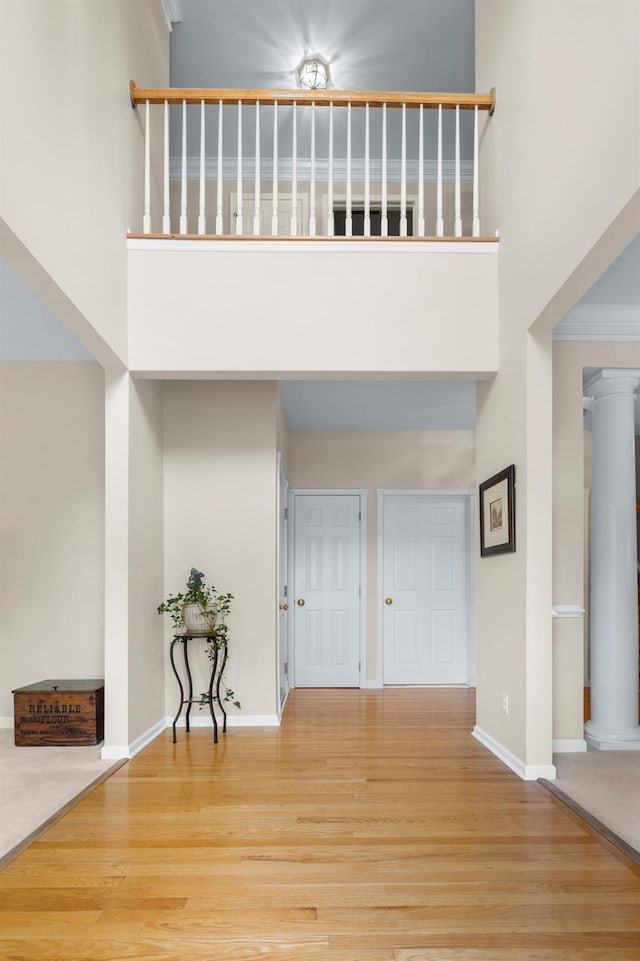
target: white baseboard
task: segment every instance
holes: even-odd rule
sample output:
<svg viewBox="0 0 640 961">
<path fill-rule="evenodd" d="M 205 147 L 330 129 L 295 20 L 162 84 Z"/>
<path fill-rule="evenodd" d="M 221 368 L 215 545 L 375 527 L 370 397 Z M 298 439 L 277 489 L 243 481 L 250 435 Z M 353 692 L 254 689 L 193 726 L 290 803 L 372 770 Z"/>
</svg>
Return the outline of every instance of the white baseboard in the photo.
<svg viewBox="0 0 640 961">
<path fill-rule="evenodd" d="M 471 734 L 502 762 L 523 780 L 536 780 L 541 777 L 551 781 L 556 779 L 556 770 L 554 765 L 528 765 L 510 752 L 507 748 L 476 725 Z"/>
<path fill-rule="evenodd" d="M 101 751 L 101 759 L 111 759 L 132 758 L 140 752 L 165 730 L 167 726 L 166 719 L 163 718 L 146 731 L 127 746 L 119 745 L 104 745 Z"/>
<path fill-rule="evenodd" d="M 381 681 L 375 680 L 364 680 L 360 685 L 360 689 L 382 689 L 383 685 Z"/>
<path fill-rule="evenodd" d="M 131 757 L 129 745 L 104 745 L 101 750 L 101 759 L 106 760 L 128 759 Z"/>
<path fill-rule="evenodd" d="M 133 757 L 146 747 L 166 729 L 166 719 L 162 718 L 158 722 L 132 742 L 130 746 L 130 757 Z"/>
<path fill-rule="evenodd" d="M 587 752 L 587 741 L 583 738 L 578 739 L 553 739 L 552 746 L 553 753 L 570 753 Z"/>
<path fill-rule="evenodd" d="M 0 729 L 10 729 L 14 727 L 14 716 L 0 716 Z"/>
<path fill-rule="evenodd" d="M 276 727 L 280 725 L 280 721 L 277 715 L 227 715 L 227 727 Z M 190 720 L 190 728 L 203 727 L 211 728 L 213 725 L 209 713 L 205 714 L 191 715 Z M 182 728 L 186 727 L 186 721 L 185 717 L 181 717 L 178 721 L 176 726 Z M 173 717 L 166 719 L 166 726 L 171 727 L 173 723 Z M 218 714 L 218 726 L 221 727 L 221 719 Z"/>
</svg>

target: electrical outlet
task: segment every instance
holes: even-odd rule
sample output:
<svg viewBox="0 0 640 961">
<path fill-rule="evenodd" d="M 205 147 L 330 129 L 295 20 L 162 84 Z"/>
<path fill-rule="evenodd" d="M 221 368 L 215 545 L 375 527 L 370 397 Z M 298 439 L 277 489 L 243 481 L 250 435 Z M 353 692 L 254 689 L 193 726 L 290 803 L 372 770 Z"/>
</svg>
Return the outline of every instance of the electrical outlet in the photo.
<svg viewBox="0 0 640 961">
<path fill-rule="evenodd" d="M 505 715 L 509 715 L 509 701 L 508 694 L 502 692 L 501 698 L 501 702 L 502 710 Z"/>
</svg>

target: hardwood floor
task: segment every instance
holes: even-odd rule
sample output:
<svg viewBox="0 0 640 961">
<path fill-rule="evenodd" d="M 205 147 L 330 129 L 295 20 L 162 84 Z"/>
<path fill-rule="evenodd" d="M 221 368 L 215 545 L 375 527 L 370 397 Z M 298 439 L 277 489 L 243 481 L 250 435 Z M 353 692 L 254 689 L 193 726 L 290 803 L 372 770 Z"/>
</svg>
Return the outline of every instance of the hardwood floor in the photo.
<svg viewBox="0 0 640 961">
<path fill-rule="evenodd" d="M 177 745 L 172 745 L 170 730 L 88 796 L 0 874 L 0 959 L 38 959 L 42 961 L 143 958 L 152 961 L 239 959 L 306 961 L 636 961 L 640 958 L 640 877 L 568 817 L 536 783 L 523 783 L 469 735 L 474 721 L 474 692 L 460 690 L 388 689 L 381 691 L 297 691 L 291 694 L 281 729 L 233 729 L 214 747 L 209 730 L 180 731 Z"/>
</svg>

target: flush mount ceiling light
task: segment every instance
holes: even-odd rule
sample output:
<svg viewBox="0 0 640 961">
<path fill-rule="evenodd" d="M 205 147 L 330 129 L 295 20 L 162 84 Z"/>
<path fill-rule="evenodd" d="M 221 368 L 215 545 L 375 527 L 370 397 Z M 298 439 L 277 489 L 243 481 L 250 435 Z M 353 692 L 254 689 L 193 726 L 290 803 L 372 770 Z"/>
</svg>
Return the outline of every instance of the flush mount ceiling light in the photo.
<svg viewBox="0 0 640 961">
<path fill-rule="evenodd" d="M 329 87 L 330 77 L 329 66 L 321 57 L 313 56 L 304 59 L 298 67 L 296 71 L 298 86 L 307 89 L 325 89 Z"/>
</svg>

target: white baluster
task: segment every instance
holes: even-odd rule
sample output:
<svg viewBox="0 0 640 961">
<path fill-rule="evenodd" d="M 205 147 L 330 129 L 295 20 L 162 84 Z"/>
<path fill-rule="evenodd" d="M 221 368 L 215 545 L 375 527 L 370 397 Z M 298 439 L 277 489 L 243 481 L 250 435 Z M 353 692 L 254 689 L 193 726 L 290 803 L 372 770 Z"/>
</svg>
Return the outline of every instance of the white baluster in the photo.
<svg viewBox="0 0 640 961">
<path fill-rule="evenodd" d="M 352 236 L 352 192 L 351 151 L 351 103 L 347 104 L 347 147 L 346 170 L 346 205 L 345 228 L 345 235 L 349 237 Z"/>
<path fill-rule="evenodd" d="M 278 104 L 276 100 L 273 109 L 273 160 L 272 183 L 272 235 L 277 237 L 279 232 L 278 209 L 278 189 L 279 185 L 278 176 Z"/>
<path fill-rule="evenodd" d="M 254 236 L 259 236 L 261 227 L 261 213 L 260 209 L 261 195 L 260 154 L 260 104 L 257 100 L 255 108 L 255 173 L 254 196 L 254 211 L 253 230 Z"/>
<path fill-rule="evenodd" d="M 407 237 L 406 195 L 406 104 L 402 103 L 402 122 L 401 145 L 401 200 L 400 223 L 400 237 Z"/>
<path fill-rule="evenodd" d="M 242 102 L 238 100 L 237 115 L 237 127 L 238 131 L 237 140 L 237 186 L 236 235 L 243 235 L 243 188 L 242 165 Z"/>
<path fill-rule="evenodd" d="M 187 109 L 186 100 L 183 100 L 182 119 L 182 159 L 181 182 L 181 208 L 179 228 L 180 234 L 187 234 Z"/>
<path fill-rule="evenodd" d="M 425 237 L 425 220 L 424 197 L 424 125 L 423 121 L 424 115 L 423 105 L 420 103 L 419 112 L 419 153 L 418 176 L 418 237 Z"/>
<path fill-rule="evenodd" d="M 381 187 L 382 191 L 381 200 L 381 236 L 385 237 L 388 236 L 387 190 L 387 106 L 385 102 L 382 107 L 382 183 Z"/>
<path fill-rule="evenodd" d="M 310 205 L 309 228 L 309 236 L 316 236 L 316 171 L 315 169 L 316 159 L 315 126 L 316 122 L 316 105 L 312 102 L 311 111 L 311 155 L 310 188 Z"/>
<path fill-rule="evenodd" d="M 370 117 L 369 104 L 367 103 L 365 107 L 365 183 L 364 187 L 365 191 L 364 206 L 364 236 L 371 236 L 370 201 Z"/>
<path fill-rule="evenodd" d="M 293 125 L 292 162 L 293 166 L 292 175 L 292 204 L 290 222 L 290 236 L 297 236 L 297 108 L 295 102 L 293 105 Z"/>
<path fill-rule="evenodd" d="M 143 233 L 151 233 L 150 196 L 150 121 L 149 100 L 146 101 L 145 116 L 144 165 L 144 197 L 143 220 Z"/>
<path fill-rule="evenodd" d="M 217 168 L 217 187 L 216 210 L 216 235 L 222 235 L 224 227 L 223 224 L 223 104 L 221 99 L 218 106 L 218 145 Z"/>
<path fill-rule="evenodd" d="M 479 202 L 479 132 L 478 128 L 479 120 L 479 113 L 477 104 L 474 108 L 474 148 L 473 171 L 473 202 L 472 225 L 472 236 L 476 237 L 480 237 Z"/>
<path fill-rule="evenodd" d="M 456 105 L 455 120 L 455 208 L 454 235 L 458 237 L 462 236 L 461 204 L 460 173 L 460 110 L 459 105 Z"/>
<path fill-rule="evenodd" d="M 201 119 L 200 142 L 200 171 L 199 200 L 198 235 L 206 235 L 205 200 L 205 151 L 206 147 L 205 142 L 205 102 L 201 99 Z"/>
<path fill-rule="evenodd" d="M 167 235 L 171 233 L 170 214 L 170 190 L 169 167 L 169 105 L 167 99 L 164 102 L 164 145 L 163 168 L 163 215 L 162 228 L 163 234 Z"/>
<path fill-rule="evenodd" d="M 335 231 L 334 216 L 334 175 L 333 152 L 334 124 L 334 109 L 333 102 L 330 102 L 329 109 L 329 133 L 328 156 L 328 201 L 327 224 L 327 236 L 332 237 Z"/>
<path fill-rule="evenodd" d="M 440 237 L 444 236 L 443 206 L 442 201 L 442 105 L 438 105 L 438 132 L 437 155 L 437 188 L 436 235 Z"/>
</svg>

